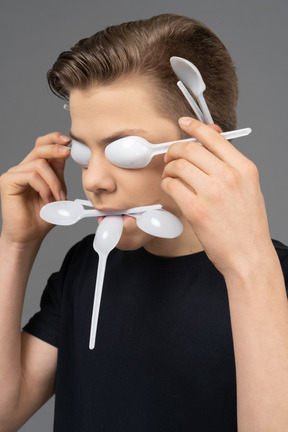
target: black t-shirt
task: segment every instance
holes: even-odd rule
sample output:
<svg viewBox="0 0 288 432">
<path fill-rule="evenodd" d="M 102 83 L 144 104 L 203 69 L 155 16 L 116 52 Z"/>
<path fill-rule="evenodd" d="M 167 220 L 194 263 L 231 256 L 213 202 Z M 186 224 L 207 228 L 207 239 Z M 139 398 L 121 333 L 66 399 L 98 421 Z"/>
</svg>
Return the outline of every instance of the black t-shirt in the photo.
<svg viewBox="0 0 288 432">
<path fill-rule="evenodd" d="M 54 432 L 61 432 L 163 432 L 212 432 L 237 432 L 236 403 L 236 384 L 233 345 L 227 291 L 223 277 L 209 260 L 205 252 L 174 258 L 157 257 L 142 249 L 126 252 L 114 249 L 108 257 L 102 297 L 95 350 L 89 350 L 90 326 L 98 258 L 92 247 L 93 235 L 87 237 L 72 248 L 66 257 L 60 271 L 51 276 L 41 299 L 41 309 L 23 329 L 58 348 Z M 279 242 L 274 242 L 287 282 L 288 278 L 288 248 Z"/>
</svg>

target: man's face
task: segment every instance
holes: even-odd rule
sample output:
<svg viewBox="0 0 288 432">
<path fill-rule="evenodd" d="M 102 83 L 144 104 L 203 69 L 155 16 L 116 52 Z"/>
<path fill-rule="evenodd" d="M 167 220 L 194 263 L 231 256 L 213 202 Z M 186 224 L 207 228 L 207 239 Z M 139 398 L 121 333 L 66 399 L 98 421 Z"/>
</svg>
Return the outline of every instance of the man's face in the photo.
<svg viewBox="0 0 288 432">
<path fill-rule="evenodd" d="M 107 160 L 104 153 L 106 145 L 119 138 L 131 135 L 141 136 L 154 144 L 180 139 L 180 133 L 176 124 L 161 114 L 157 109 L 155 89 L 147 79 L 134 77 L 122 78 L 107 86 L 95 86 L 85 91 L 76 89 L 70 93 L 70 110 L 72 123 L 71 134 L 90 148 L 92 154 L 90 162 L 87 168 L 83 168 L 82 179 L 83 185 L 87 198 L 93 203 L 94 207 L 100 210 L 120 210 L 133 207 L 157 204 L 162 204 L 164 208 L 179 216 L 179 211 L 174 202 L 160 187 L 161 178 L 164 167 L 163 155 L 155 156 L 147 167 L 140 169 L 132 170 L 116 167 Z M 135 219 L 131 217 L 124 217 L 124 227 L 122 236 L 118 245 L 119 249 L 134 249 L 158 240 L 143 232 L 137 227 Z"/>
</svg>

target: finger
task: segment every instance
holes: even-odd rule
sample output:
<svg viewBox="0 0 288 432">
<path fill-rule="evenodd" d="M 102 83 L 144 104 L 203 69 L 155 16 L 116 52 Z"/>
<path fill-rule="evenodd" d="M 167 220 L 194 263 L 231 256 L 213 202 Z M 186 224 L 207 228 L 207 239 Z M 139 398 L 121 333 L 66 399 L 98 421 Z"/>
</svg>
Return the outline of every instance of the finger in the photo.
<svg viewBox="0 0 288 432">
<path fill-rule="evenodd" d="M 204 124 L 197 120 L 187 117 L 183 117 L 179 119 L 179 125 L 185 132 L 194 137 L 207 149 L 213 154 L 221 160 L 235 167 L 238 165 L 240 160 L 246 159 L 246 157 L 240 152 L 228 141 L 215 130 L 209 126 Z"/>
<path fill-rule="evenodd" d="M 39 145 L 34 147 L 33 149 L 20 164 L 26 163 L 35 160 L 40 159 L 44 159 L 48 160 L 53 159 L 65 159 L 70 155 L 71 149 L 62 144 L 53 144 L 49 143 L 51 144 Z"/>
<path fill-rule="evenodd" d="M 210 177 L 206 174 L 200 169 L 185 159 L 178 159 L 172 161 L 165 166 L 162 177 L 163 179 L 168 178 L 178 179 L 190 189 L 197 194 L 201 193 L 205 193 L 209 189 L 211 182 Z"/>
<path fill-rule="evenodd" d="M 38 160 L 30 162 L 11 168 L 8 172 L 11 173 L 19 173 L 26 174 L 27 178 L 30 178 L 30 173 L 37 173 L 44 181 L 50 189 L 50 194 L 52 191 L 52 194 L 56 200 L 61 200 L 65 199 L 65 192 L 63 191 L 63 187 L 60 180 L 50 165 L 46 160 L 42 159 L 38 159 Z"/>
<path fill-rule="evenodd" d="M 54 133 L 47 134 L 43 136 L 39 136 L 36 140 L 35 144 L 36 148 L 38 146 L 50 144 L 58 144 L 67 145 L 71 140 L 72 139 L 58 132 L 52 132 Z"/>
<path fill-rule="evenodd" d="M 6 181 L 6 186 L 5 188 L 7 195 L 20 195 L 24 193 L 29 189 L 33 190 L 38 193 L 40 197 L 44 204 L 51 202 L 53 199 L 49 185 L 45 182 L 43 178 L 36 172 L 15 172 L 11 173 L 6 171 L 5 175 Z"/>
<path fill-rule="evenodd" d="M 62 186 L 62 190 L 65 192 L 66 191 L 66 187 L 64 177 L 64 172 L 65 166 L 67 159 L 52 159 L 54 160 L 50 160 L 49 163 L 56 175 L 59 179 Z"/>
<path fill-rule="evenodd" d="M 192 220 L 192 212 L 197 211 L 197 207 L 199 207 L 199 200 L 196 194 L 189 188 L 178 179 L 176 179 L 169 177 L 165 177 L 162 181 L 161 185 L 164 191 L 173 198 L 182 213 L 187 219 Z"/>
<path fill-rule="evenodd" d="M 217 157 L 204 147 L 199 145 L 198 143 L 191 141 L 193 142 L 179 142 L 174 144 L 170 146 L 165 156 L 164 161 L 168 163 L 174 160 L 181 159 L 185 159 L 208 175 L 214 174 L 218 174 L 222 169 L 225 163 Z"/>
</svg>

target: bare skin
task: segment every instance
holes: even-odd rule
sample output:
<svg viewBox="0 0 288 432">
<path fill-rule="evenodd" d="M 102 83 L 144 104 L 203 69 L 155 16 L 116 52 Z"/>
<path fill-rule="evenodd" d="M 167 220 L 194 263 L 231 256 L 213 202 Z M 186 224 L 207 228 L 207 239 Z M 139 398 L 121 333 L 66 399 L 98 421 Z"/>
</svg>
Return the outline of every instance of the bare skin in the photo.
<svg viewBox="0 0 288 432">
<path fill-rule="evenodd" d="M 65 162 L 71 151 L 64 146 L 71 140 L 67 137 L 62 137 L 60 133 L 53 133 L 37 139 L 34 149 L 20 164 L 1 176 L 1 184 L 2 218 L 3 222 L 0 245 L 0 324 L 2 328 L 0 334 L 1 352 L 0 363 L 1 367 L 0 384 L 2 389 L 0 397 L 0 430 L 5 431 L 15 431 L 53 395 L 57 360 L 57 349 L 50 345 L 26 333 L 21 334 L 21 316 L 27 281 L 35 258 L 44 237 L 53 227 L 40 219 L 39 212 L 41 207 L 52 200 L 61 200 L 66 189 L 63 174 Z"/>
<path fill-rule="evenodd" d="M 159 203 L 180 217 L 184 225 L 184 235 L 171 241 L 154 238 L 138 229 L 134 219 L 127 219 L 118 247 L 122 249 L 133 249 L 143 246 L 150 252 L 160 255 L 176 256 L 197 252 L 204 249 L 211 260 L 225 278 L 229 298 L 237 374 L 238 428 L 239 432 L 286 432 L 288 423 L 288 318 L 287 299 L 281 267 L 270 237 L 265 206 L 259 183 L 257 168 L 218 133 L 216 125 L 209 127 L 195 120 L 190 123 L 184 119 L 180 125 L 183 130 L 200 141 L 204 146 L 193 143 L 178 143 L 171 146 L 165 158 L 158 155 L 147 168 L 132 171 L 113 166 L 105 158 L 102 140 L 116 133 L 139 130 L 139 135 L 154 143 L 180 139 L 178 126 L 163 116 L 152 102 L 155 89 L 140 77 L 128 78 L 104 87 L 93 87 L 85 91 L 73 90 L 70 95 L 71 131 L 91 149 L 92 155 L 88 168 L 83 169 L 83 184 L 86 195 L 96 208 L 123 208 Z M 39 210 L 47 201 L 62 199 L 65 186 L 63 175 L 64 167 L 69 151 L 59 152 L 67 143 L 57 132 L 38 139 L 35 147 L 21 164 L 1 176 L 1 194 L 3 214 L 3 229 L 0 241 L 0 335 L 1 349 L 0 386 L 8 390 L 0 398 L 1 425 L 4 432 L 13 431 L 22 424 L 53 394 L 57 360 L 57 349 L 25 333 L 21 342 L 20 321 L 27 280 L 35 257 L 43 239 L 52 227 L 39 219 Z"/>
</svg>

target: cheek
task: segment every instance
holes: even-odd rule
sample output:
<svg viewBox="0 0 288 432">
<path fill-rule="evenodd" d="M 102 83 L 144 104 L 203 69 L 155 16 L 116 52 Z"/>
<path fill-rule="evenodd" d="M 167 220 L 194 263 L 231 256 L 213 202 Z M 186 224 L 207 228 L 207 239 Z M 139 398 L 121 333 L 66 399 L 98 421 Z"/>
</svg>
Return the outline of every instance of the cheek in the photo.
<svg viewBox="0 0 288 432">
<path fill-rule="evenodd" d="M 159 189 L 160 191 L 161 187 L 162 174 L 165 166 L 164 161 L 164 157 L 161 155 L 154 157 L 150 163 L 147 167 L 141 169 L 131 170 L 126 170 L 127 176 L 127 181 L 129 176 L 129 183 L 136 188 L 145 190 L 150 189 L 150 191 Z"/>
<path fill-rule="evenodd" d="M 145 176 L 141 175 L 137 175 L 128 176 L 131 177 L 125 183 L 125 188 L 127 192 L 137 198 L 137 200 L 144 203 L 149 201 L 150 198 L 155 200 L 155 198 L 159 200 L 161 195 L 163 192 L 161 186 L 161 175 L 155 175 L 155 173 L 145 173 Z"/>
</svg>

